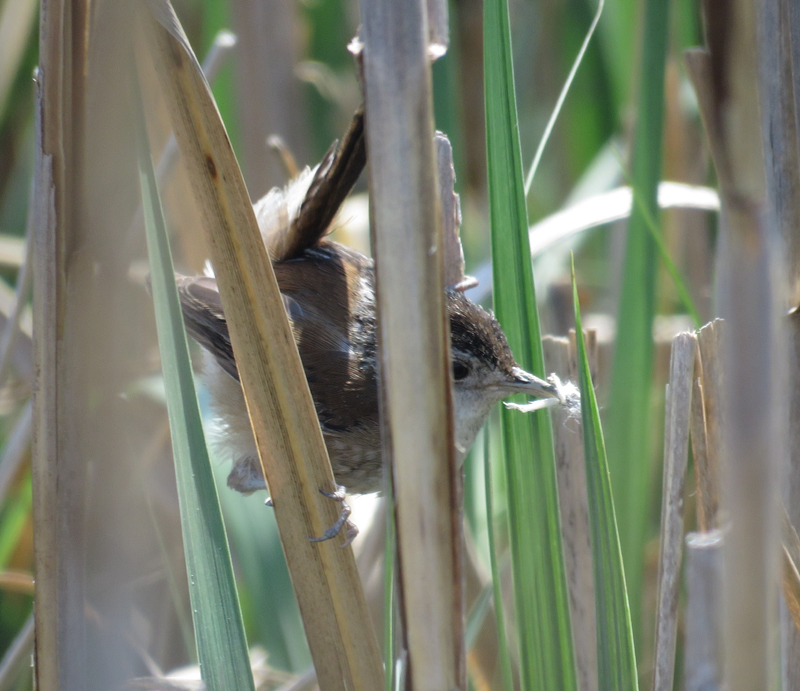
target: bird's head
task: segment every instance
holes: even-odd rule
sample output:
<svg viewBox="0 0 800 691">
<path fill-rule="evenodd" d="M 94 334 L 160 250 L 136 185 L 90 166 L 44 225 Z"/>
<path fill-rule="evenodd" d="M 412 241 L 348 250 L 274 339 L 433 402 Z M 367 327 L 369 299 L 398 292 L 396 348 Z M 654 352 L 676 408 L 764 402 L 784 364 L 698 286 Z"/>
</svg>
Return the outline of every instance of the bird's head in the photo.
<svg viewBox="0 0 800 691">
<path fill-rule="evenodd" d="M 451 336 L 451 351 L 453 371 L 453 397 L 456 425 L 456 443 L 459 449 L 469 449 L 493 405 L 505 398 L 517 393 L 539 398 L 558 398 L 559 394 L 554 385 L 527 372 L 517 365 L 504 333 L 496 319 L 491 314 L 469 300 L 460 292 L 448 291 L 447 302 Z"/>
</svg>

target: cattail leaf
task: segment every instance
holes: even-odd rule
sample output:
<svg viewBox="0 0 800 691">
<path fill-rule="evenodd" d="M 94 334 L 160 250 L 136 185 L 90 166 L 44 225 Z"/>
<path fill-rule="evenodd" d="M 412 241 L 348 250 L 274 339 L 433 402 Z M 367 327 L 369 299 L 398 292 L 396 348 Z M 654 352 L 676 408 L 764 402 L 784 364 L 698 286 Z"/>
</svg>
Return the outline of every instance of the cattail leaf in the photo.
<svg viewBox="0 0 800 691">
<path fill-rule="evenodd" d="M 549 415 L 542 411 L 527 415 L 503 408 L 500 415 L 507 470 L 510 538 L 520 652 L 522 689 L 576 689 L 576 680 L 561 540 L 553 442 Z M 507 0 L 487 0 L 484 7 L 484 67 L 489 196 L 491 221 L 495 311 L 520 366 L 539 376 L 544 376 L 544 363 L 531 263 L 513 73 Z"/>
<path fill-rule="evenodd" d="M 638 631 L 647 519 L 652 493 L 651 451 L 648 431 L 652 426 L 651 387 L 652 381 L 653 343 L 652 332 L 655 307 L 657 268 L 657 245 L 649 229 L 648 220 L 658 218 L 657 194 L 662 165 L 662 136 L 664 113 L 664 80 L 669 20 L 669 0 L 646 0 L 644 4 L 644 25 L 642 35 L 641 81 L 638 101 L 636 135 L 633 149 L 631 182 L 636 202 L 633 206 L 628 230 L 620 298 L 608 421 L 608 442 L 611 455 L 611 469 L 620 518 L 622 550 L 629 580 L 631 606 Z"/>
<path fill-rule="evenodd" d="M 596 396 L 590 372 L 580 312 L 573 260 L 572 267 L 572 280 L 577 340 L 577 350 L 581 407 L 594 568 L 597 626 L 598 668 L 598 688 L 602 691 L 637 691 L 638 681 L 629 603 L 605 445 Z"/>
</svg>

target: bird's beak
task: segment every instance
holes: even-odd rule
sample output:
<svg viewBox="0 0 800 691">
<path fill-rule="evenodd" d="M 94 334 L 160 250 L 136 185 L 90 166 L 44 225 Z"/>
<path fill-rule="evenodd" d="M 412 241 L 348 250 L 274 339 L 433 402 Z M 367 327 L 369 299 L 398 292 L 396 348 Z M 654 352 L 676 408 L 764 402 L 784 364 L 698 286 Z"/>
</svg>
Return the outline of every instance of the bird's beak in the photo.
<svg viewBox="0 0 800 691">
<path fill-rule="evenodd" d="M 523 393 L 527 395 L 542 398 L 559 398 L 559 395 L 554 385 L 531 374 L 518 367 L 512 369 L 512 377 L 501 384 L 501 389 L 509 395 L 516 393 Z"/>
</svg>

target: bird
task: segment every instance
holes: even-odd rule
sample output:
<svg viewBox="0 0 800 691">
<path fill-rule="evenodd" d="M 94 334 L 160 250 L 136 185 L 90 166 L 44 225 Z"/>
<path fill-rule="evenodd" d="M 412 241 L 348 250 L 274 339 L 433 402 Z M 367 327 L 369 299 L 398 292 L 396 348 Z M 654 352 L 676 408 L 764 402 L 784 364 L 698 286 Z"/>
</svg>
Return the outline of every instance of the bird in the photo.
<svg viewBox="0 0 800 691">
<path fill-rule="evenodd" d="M 303 365 L 337 484 L 349 494 L 371 494 L 383 489 L 383 468 L 380 433 L 374 262 L 361 253 L 327 238 L 337 211 L 350 192 L 366 162 L 362 111 L 357 112 L 341 144 L 335 141 L 317 168 L 306 169 L 283 189 L 275 188 L 253 206 L 273 267 Z M 494 405 L 510 395 L 522 393 L 538 398 L 560 398 L 557 385 L 528 373 L 517 364 L 497 318 L 465 296 L 459 285 L 446 289 L 445 300 L 451 341 L 454 424 L 457 457 L 463 460 Z M 214 276 L 176 276 L 186 329 L 204 349 L 203 377 L 219 422 L 218 444 L 228 450 L 234 463 L 226 484 L 245 495 L 266 488 L 218 289 Z"/>
</svg>

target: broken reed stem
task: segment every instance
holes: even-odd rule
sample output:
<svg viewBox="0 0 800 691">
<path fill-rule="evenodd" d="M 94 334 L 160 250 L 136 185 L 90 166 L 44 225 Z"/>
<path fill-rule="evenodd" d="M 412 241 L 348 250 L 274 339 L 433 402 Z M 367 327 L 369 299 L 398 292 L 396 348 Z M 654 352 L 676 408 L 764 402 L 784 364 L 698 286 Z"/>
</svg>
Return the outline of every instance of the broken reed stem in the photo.
<svg viewBox="0 0 800 691">
<path fill-rule="evenodd" d="M 684 649 L 684 691 L 720 691 L 722 687 L 721 663 L 722 577 L 722 535 L 718 529 L 703 533 L 691 533 L 686 536 L 686 583 L 687 595 Z"/>
<path fill-rule="evenodd" d="M 697 339 L 693 333 L 677 334 L 673 341 L 665 407 L 665 419 L 662 506 L 660 528 L 660 547 L 656 615 L 654 691 L 672 691 L 674 678 L 678 606 L 683 538 L 685 480 L 688 458 L 690 416 L 694 366 L 696 357 Z"/>
<path fill-rule="evenodd" d="M 703 326 L 697 333 L 698 345 L 695 358 L 690 423 L 692 450 L 695 470 L 698 498 L 697 506 L 698 526 L 703 533 L 716 527 L 719 504 L 719 462 L 721 411 L 721 389 L 722 385 L 720 364 L 721 354 L 720 347 L 723 321 L 718 319 Z"/>
<path fill-rule="evenodd" d="M 697 490 L 697 521 L 700 532 L 705 532 L 711 529 L 712 523 L 715 518 L 716 508 L 713 503 L 716 499 L 716 495 L 709 482 L 707 434 L 704 406 L 704 391 L 702 383 L 702 364 L 698 355 L 695 364 L 695 374 L 692 384 L 692 389 L 690 419 L 690 434 L 695 471 L 695 478 Z"/>
<path fill-rule="evenodd" d="M 691 438 L 698 493 L 698 524 L 702 533 L 716 528 L 719 499 L 719 468 L 715 464 L 719 454 L 719 430 L 722 424 L 721 409 L 718 396 L 721 389 L 722 373 L 719 363 L 722 353 L 725 322 L 718 318 L 698 331 L 699 346 L 696 359 L 691 408 Z M 796 532 L 789 518 L 786 514 L 783 520 L 781 558 L 781 588 L 787 608 L 795 627 L 800 633 L 800 546 L 796 542 Z M 716 441 L 709 431 L 715 429 Z"/>
<path fill-rule="evenodd" d="M 724 412 L 722 357 L 722 344 L 725 331 L 724 321 L 719 318 L 701 327 L 698 333 L 698 359 L 696 375 L 700 380 L 703 406 L 702 410 L 705 434 L 705 455 L 695 459 L 700 480 L 702 495 L 704 517 L 709 529 L 716 527 L 717 515 L 719 508 L 722 435 L 721 431 Z"/>
<path fill-rule="evenodd" d="M 721 359 L 726 375 L 719 402 L 724 401 L 724 462 L 720 467 L 722 507 L 729 522 L 724 551 L 726 581 L 724 591 L 725 681 L 732 691 L 771 687 L 775 681 L 774 601 L 778 585 L 779 544 L 778 519 L 778 460 L 785 455 L 781 389 L 787 375 L 778 287 L 782 270 L 777 252 L 778 227 L 767 211 L 759 83 L 756 5 L 748 0 L 735 0 L 728 6 L 704 5 L 709 50 L 691 52 L 687 60 L 720 185 L 722 225 L 718 245 L 716 303 L 720 314 L 726 318 L 726 340 Z M 711 362 L 703 356 L 704 367 Z"/>
<path fill-rule="evenodd" d="M 459 195 L 455 193 L 455 173 L 452 148 L 450 141 L 444 133 L 436 132 L 435 139 L 438 183 L 440 194 L 442 225 L 444 277 L 443 284 L 444 288 L 453 288 L 461 285 L 465 278 L 464 274 L 465 264 L 460 236 L 461 214 Z"/>
<path fill-rule="evenodd" d="M 552 410 L 554 442 L 564 558 L 567 581 L 578 687 L 582 691 L 594 691 L 598 689 L 595 591 L 583 440 L 579 420 L 571 419 L 567 410 L 559 407 Z M 578 381 L 575 331 L 571 330 L 569 338 L 543 337 L 543 349 L 548 372 L 555 372 L 563 381 Z M 596 370 L 596 332 L 592 330 L 585 335 L 591 370 Z"/>
<path fill-rule="evenodd" d="M 310 543 L 307 537 L 321 534 L 338 519 L 338 504 L 320 495 L 319 490 L 334 491 L 335 485 L 317 417 L 271 264 L 260 234 L 245 185 L 205 79 L 168 2 L 150 2 L 154 14 L 142 13 L 150 42 L 152 56 L 172 118 L 174 129 L 206 228 L 217 280 L 262 464 L 273 499 L 278 527 L 321 689 L 373 691 L 381 686 L 383 676 L 378 647 L 351 549 L 339 549 L 340 538 L 320 544 Z"/>
</svg>

